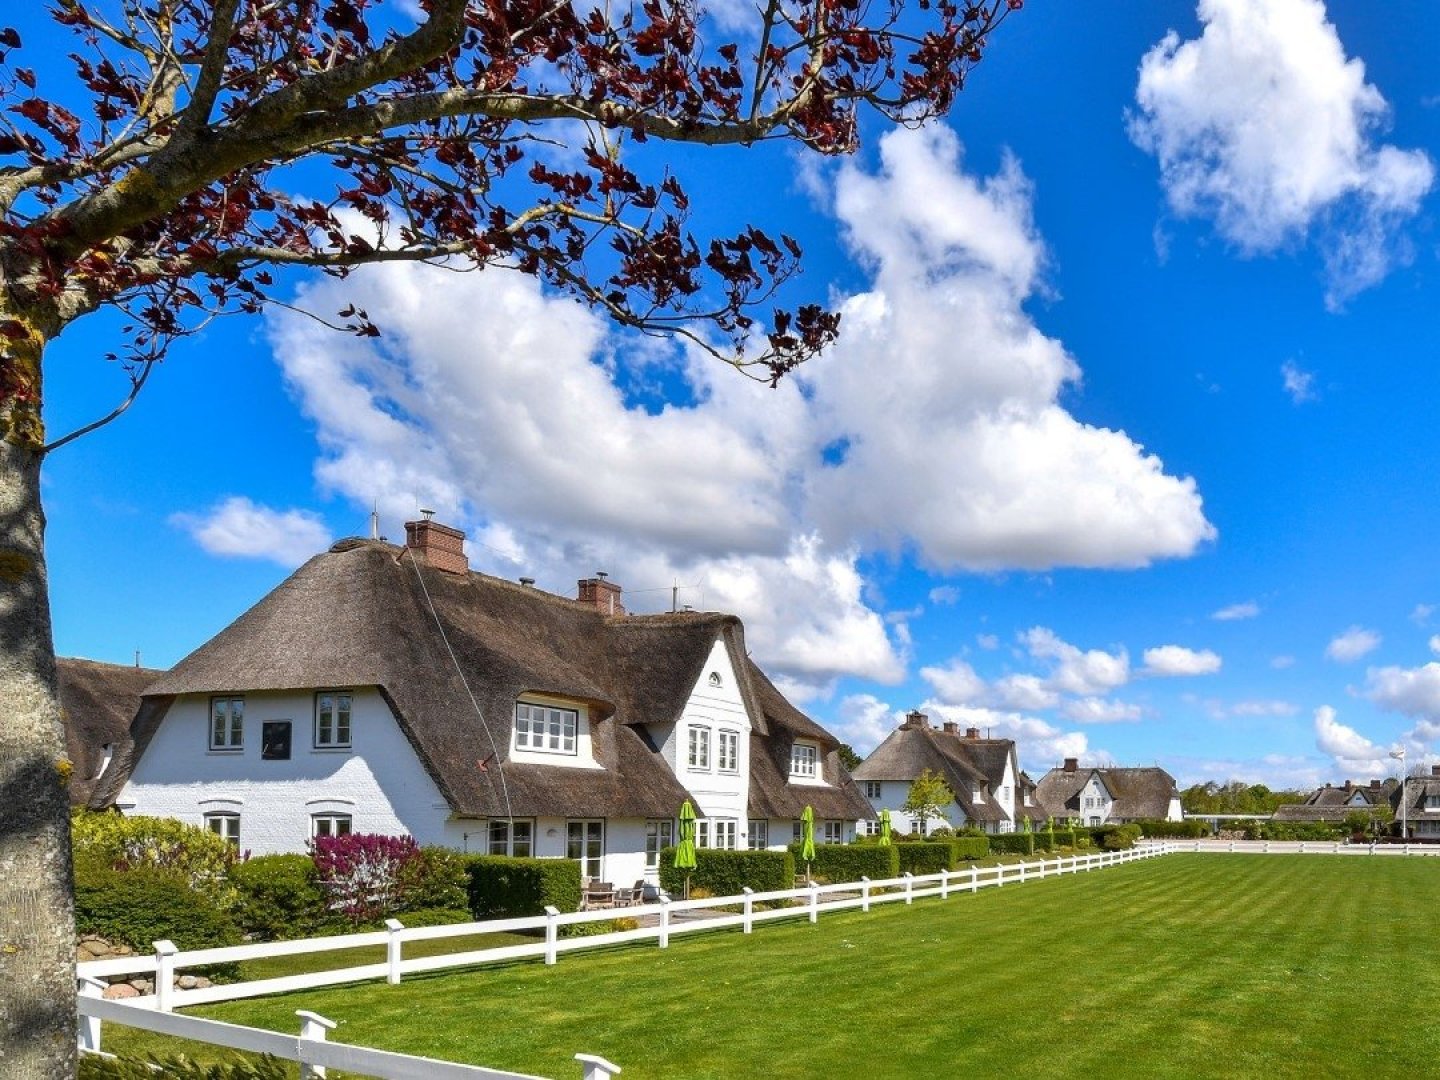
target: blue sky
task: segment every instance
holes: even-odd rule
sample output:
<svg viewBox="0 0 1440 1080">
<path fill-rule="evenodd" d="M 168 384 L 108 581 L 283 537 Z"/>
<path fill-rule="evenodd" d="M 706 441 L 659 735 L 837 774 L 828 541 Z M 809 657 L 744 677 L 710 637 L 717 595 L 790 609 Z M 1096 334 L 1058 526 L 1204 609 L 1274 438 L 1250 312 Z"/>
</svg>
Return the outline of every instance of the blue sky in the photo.
<svg viewBox="0 0 1440 1080">
<path fill-rule="evenodd" d="M 1279 0 L 1028 5 L 1002 28 L 946 125 L 911 134 L 868 128 L 863 152 L 845 163 L 805 159 L 786 149 L 683 156 L 702 227 L 750 220 L 800 237 L 808 254 L 803 288 L 844 308 L 838 347 L 774 393 L 675 348 L 640 347 L 515 274 L 461 275 L 396 266 L 337 282 L 293 277 L 286 286 L 319 311 L 357 300 L 387 332 L 373 345 L 288 318 L 225 321 L 177 348 L 124 419 L 55 453 L 44 478 L 56 644 L 59 654 L 167 666 L 204 642 L 332 538 L 366 532 L 373 502 L 389 537 L 423 504 L 469 533 L 473 567 L 566 593 L 598 567 L 623 584 L 632 610 L 667 608 L 674 581 L 684 603 L 741 613 L 753 653 L 809 712 L 866 751 L 911 707 L 1015 737 L 1032 775 L 1067 757 L 1167 767 L 1183 782 L 1232 778 L 1297 785 L 1381 776 L 1393 748 L 1419 766 L 1440 747 L 1440 607 L 1432 404 L 1440 395 L 1435 161 L 1440 160 L 1440 6 Z M 114 326 L 99 316 L 70 328 L 48 357 L 48 425 L 56 435 L 109 409 L 125 386 L 101 359 Z M 56 33 L 27 16 L 27 46 Z"/>
</svg>

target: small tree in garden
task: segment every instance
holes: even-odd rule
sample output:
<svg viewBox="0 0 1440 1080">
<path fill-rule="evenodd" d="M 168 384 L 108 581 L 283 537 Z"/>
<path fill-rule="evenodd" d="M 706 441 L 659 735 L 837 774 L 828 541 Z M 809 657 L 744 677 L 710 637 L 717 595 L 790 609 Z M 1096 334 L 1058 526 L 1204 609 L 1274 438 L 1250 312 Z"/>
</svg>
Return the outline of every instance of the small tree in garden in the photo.
<svg viewBox="0 0 1440 1080">
<path fill-rule="evenodd" d="M 321 881 L 331 905 L 357 924 L 377 919 L 396 909 L 407 865 L 420 857 L 420 848 L 412 836 L 399 837 L 374 834 L 352 834 L 343 836 L 319 837 L 312 842 L 312 852 Z"/>
<path fill-rule="evenodd" d="M 955 795 L 942 776 L 926 768 L 911 784 L 903 809 L 914 817 L 918 824 L 918 830 L 923 837 L 928 834 L 928 823 L 933 818 L 943 818 L 945 809 L 955 800 Z"/>
</svg>

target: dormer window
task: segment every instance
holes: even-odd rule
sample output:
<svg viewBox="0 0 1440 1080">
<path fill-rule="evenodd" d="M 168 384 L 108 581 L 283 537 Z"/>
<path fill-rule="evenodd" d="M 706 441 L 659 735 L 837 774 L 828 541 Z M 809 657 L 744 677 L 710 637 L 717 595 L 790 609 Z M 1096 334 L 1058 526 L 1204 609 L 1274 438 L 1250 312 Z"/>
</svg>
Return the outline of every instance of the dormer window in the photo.
<svg viewBox="0 0 1440 1080">
<path fill-rule="evenodd" d="M 216 697 L 211 700 L 211 719 L 209 748 L 213 751 L 239 751 L 243 749 L 243 729 L 244 697 Z"/>
<path fill-rule="evenodd" d="M 538 752 L 575 755 L 578 721 L 578 710 L 521 702 L 517 702 L 515 712 L 515 748 Z"/>
<path fill-rule="evenodd" d="M 796 742 L 792 747 L 790 775 L 795 778 L 814 779 L 818 777 L 818 749 L 815 745 Z"/>
<path fill-rule="evenodd" d="M 978 786 L 972 786 L 972 792 L 971 799 L 972 803 L 978 803 L 983 802 L 983 789 Z"/>
</svg>

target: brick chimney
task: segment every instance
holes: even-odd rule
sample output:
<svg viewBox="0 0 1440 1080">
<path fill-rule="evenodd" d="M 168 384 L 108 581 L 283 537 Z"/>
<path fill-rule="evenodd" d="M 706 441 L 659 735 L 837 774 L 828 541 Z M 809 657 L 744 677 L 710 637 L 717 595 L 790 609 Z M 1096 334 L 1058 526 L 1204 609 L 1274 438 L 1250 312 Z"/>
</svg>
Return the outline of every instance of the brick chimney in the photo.
<svg viewBox="0 0 1440 1080">
<path fill-rule="evenodd" d="M 1377 779 L 1372 779 L 1369 784 L 1370 791 L 1377 791 L 1381 789 L 1381 781 Z"/>
<path fill-rule="evenodd" d="M 1065 758 L 1064 761 L 1063 772 L 1072 773 L 1078 770 L 1078 758 Z"/>
<path fill-rule="evenodd" d="M 966 730 L 966 739 L 978 740 L 980 737 L 980 730 L 976 727 L 971 727 Z"/>
<path fill-rule="evenodd" d="M 422 510 L 423 520 L 406 522 L 406 546 L 414 554 L 421 556 L 434 568 L 454 574 L 464 574 L 470 569 L 464 551 L 465 534 L 461 531 L 435 521 L 431 517 L 432 511 Z"/>
<path fill-rule="evenodd" d="M 958 723 L 950 721 L 945 721 L 942 726 L 944 731 L 949 734 L 957 734 L 958 730 Z"/>
<path fill-rule="evenodd" d="M 1349 791 L 1353 788 L 1353 783 L 1351 780 L 1347 780 L 1344 785 L 1344 791 Z"/>
<path fill-rule="evenodd" d="M 926 728 L 930 727 L 928 715 L 918 710 L 911 710 L 906 715 L 905 721 L 901 725 L 902 728 Z"/>
<path fill-rule="evenodd" d="M 1432 765 L 1432 777 L 1440 778 L 1440 765 Z"/>
<path fill-rule="evenodd" d="M 606 616 L 627 614 L 621 599 L 622 587 L 608 580 L 606 572 L 597 571 L 594 577 L 578 580 L 577 602 L 594 608 Z"/>
</svg>

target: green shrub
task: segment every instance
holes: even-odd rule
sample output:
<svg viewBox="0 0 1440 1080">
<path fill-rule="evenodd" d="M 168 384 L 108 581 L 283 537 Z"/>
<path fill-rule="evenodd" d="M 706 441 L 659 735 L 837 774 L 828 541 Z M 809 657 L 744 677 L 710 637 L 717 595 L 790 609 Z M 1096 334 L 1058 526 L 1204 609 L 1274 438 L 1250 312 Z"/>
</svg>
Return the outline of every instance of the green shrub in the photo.
<svg viewBox="0 0 1440 1080">
<path fill-rule="evenodd" d="M 993 834 L 988 837 L 990 853 L 999 854 L 1014 854 L 1029 855 L 1034 853 L 1034 841 L 1036 834 L 1032 833 L 1017 832 L 1005 834 Z"/>
<path fill-rule="evenodd" d="M 344 923 L 329 907 L 314 862 L 308 855 L 282 854 L 253 857 L 230 868 L 230 878 L 241 896 L 235 917 L 244 931 L 263 940 L 280 940 L 321 935 L 342 929 Z"/>
<path fill-rule="evenodd" d="M 169 870 L 183 877 L 191 887 L 204 894 L 224 911 L 233 910 L 240 900 L 238 894 L 230 883 L 228 873 L 239 857 L 236 847 L 208 829 L 184 823 L 176 819 L 124 815 L 114 812 L 75 811 L 71 823 L 72 849 L 77 863 L 97 862 L 115 869 L 149 868 Z"/>
<path fill-rule="evenodd" d="M 1143 836 L 1153 838 L 1203 838 L 1211 835 L 1211 830 L 1207 822 L 1196 820 L 1171 821 L 1165 820 L 1147 820 L 1134 823 L 1140 827 Z"/>
<path fill-rule="evenodd" d="M 450 908 L 428 907 L 404 911 L 395 916 L 406 928 L 448 925 L 472 922 L 474 918 L 468 908 Z"/>
<path fill-rule="evenodd" d="M 910 842 L 896 845 L 899 873 L 909 872 L 917 876 L 937 873 L 943 870 L 953 869 L 955 857 L 955 841 L 944 841 L 942 842 Z"/>
<path fill-rule="evenodd" d="M 695 869 L 689 872 L 690 893 L 693 898 L 697 890 L 704 890 L 713 896 L 738 896 L 746 886 L 757 892 L 793 889 L 796 867 L 794 859 L 788 851 L 767 851 L 697 849 Z M 673 896 L 682 896 L 685 886 L 686 872 L 674 867 L 675 847 L 662 850 L 660 860 L 660 887 Z"/>
<path fill-rule="evenodd" d="M 414 858 L 405 864 L 400 871 L 398 886 L 398 912 L 404 913 L 427 909 L 469 910 L 469 877 L 465 856 L 452 849 L 443 847 L 422 847 Z"/>
<path fill-rule="evenodd" d="M 75 883 L 76 932 L 97 934 L 112 942 L 124 944 L 142 953 L 152 951 L 154 941 L 168 939 L 184 950 L 240 944 L 241 936 L 234 922 L 202 893 L 191 888 L 183 876 L 173 871 L 148 867 L 120 870 L 90 865 L 77 875 Z"/>
<path fill-rule="evenodd" d="M 957 866 L 962 861 L 970 861 L 984 859 L 990 854 L 990 847 L 989 838 L 983 834 L 973 834 L 971 835 L 961 835 L 951 842 L 953 853 L 953 864 Z"/>
<path fill-rule="evenodd" d="M 812 875 L 824 878 L 830 882 L 857 882 L 863 875 L 875 880 L 894 878 L 900 875 L 899 845 L 882 846 L 825 844 L 815 846 L 815 857 L 810 866 Z M 804 871 L 804 862 L 799 856 L 800 843 L 791 843 L 789 850 L 799 871 Z"/>
<path fill-rule="evenodd" d="M 183 1056 L 151 1057 L 145 1060 L 119 1057 L 103 1057 L 88 1054 L 80 1056 L 76 1080 L 154 1080 L 157 1076 L 178 1080 L 285 1080 L 291 1075 L 287 1063 L 269 1055 L 262 1055 L 250 1061 L 237 1058 L 227 1061 L 204 1064 Z"/>
<path fill-rule="evenodd" d="M 523 917 L 543 914 L 545 906 L 551 905 L 561 912 L 578 911 L 581 900 L 580 863 L 567 859 L 545 859 L 484 855 L 471 855 L 461 857 L 468 877 L 468 900 L 470 910 L 475 919 Z"/>
<path fill-rule="evenodd" d="M 1047 852 L 1051 850 L 1052 846 L 1052 839 L 1051 834 L 1045 831 L 1039 831 L 1031 834 L 1033 845 L 1033 849 L 1037 852 Z"/>
<path fill-rule="evenodd" d="M 1118 851 L 1132 849 L 1141 836 L 1140 825 L 1132 823 L 1109 828 L 1100 840 L 1100 847 L 1107 851 Z"/>
</svg>

